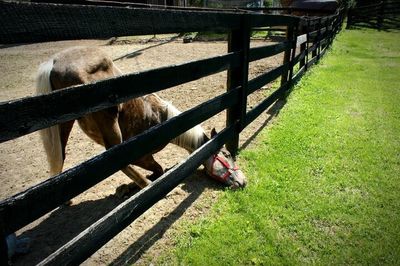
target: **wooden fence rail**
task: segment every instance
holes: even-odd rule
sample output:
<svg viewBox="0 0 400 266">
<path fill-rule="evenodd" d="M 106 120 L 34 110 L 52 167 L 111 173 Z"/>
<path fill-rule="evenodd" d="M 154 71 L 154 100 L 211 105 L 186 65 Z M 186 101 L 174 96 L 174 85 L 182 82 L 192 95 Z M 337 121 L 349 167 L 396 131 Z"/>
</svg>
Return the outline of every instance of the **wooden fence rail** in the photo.
<svg viewBox="0 0 400 266">
<path fill-rule="evenodd" d="M 115 78 L 104 80 L 96 83 L 78 86 L 68 89 L 53 92 L 49 94 L 31 97 L 0 104 L 0 142 L 22 136 L 40 129 L 81 117 L 85 114 L 97 111 L 126 101 L 132 98 L 141 96 L 195 80 L 208 75 L 214 74 L 232 67 L 238 66 L 240 62 L 238 52 L 225 55 L 178 65 L 165 67 L 143 72 L 130 74 Z M 92 91 L 96 91 L 95 95 Z"/>
<path fill-rule="evenodd" d="M 280 15 L 267 15 L 244 12 L 223 11 L 165 10 L 157 9 L 107 6 L 24 3 L 1 1 L 0 6 L 0 43 L 7 44 L 86 38 L 102 38 L 116 36 L 224 29 L 230 32 L 227 54 L 177 65 L 164 67 L 143 72 L 127 74 L 119 77 L 64 89 L 47 94 L 0 103 L 0 142 L 7 141 L 56 124 L 78 118 L 85 114 L 100 110 L 146 94 L 162 90 L 223 71 L 228 70 L 227 92 L 195 107 L 135 137 L 130 139 L 75 167 L 0 202 L 0 263 L 8 263 L 5 236 L 18 230 L 108 177 L 126 165 L 162 145 L 196 125 L 227 109 L 227 126 L 224 130 L 181 163 L 147 187 L 118 206 L 112 211 L 48 257 L 40 264 L 75 264 L 83 261 L 175 187 L 207 158 L 215 153 L 225 142 L 233 154 L 237 151 L 240 132 L 278 99 L 286 96 L 294 83 L 300 79 L 307 69 L 323 55 L 331 44 L 343 21 L 343 9 L 338 10 L 336 14 L 321 18 L 311 19 Z M 276 44 L 249 49 L 250 33 L 254 27 L 282 26 L 287 28 L 287 37 L 285 41 Z M 248 75 L 249 62 L 272 56 L 284 52 L 284 62 L 276 68 L 249 80 Z M 251 110 L 247 111 L 247 96 L 281 76 L 281 86 Z"/>
</svg>

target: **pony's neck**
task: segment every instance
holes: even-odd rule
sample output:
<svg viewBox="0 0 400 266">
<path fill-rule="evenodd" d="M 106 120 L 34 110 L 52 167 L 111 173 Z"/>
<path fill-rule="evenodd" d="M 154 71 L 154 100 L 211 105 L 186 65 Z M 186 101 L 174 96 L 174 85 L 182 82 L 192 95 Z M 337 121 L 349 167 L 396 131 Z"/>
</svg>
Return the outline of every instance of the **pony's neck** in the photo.
<svg viewBox="0 0 400 266">
<path fill-rule="evenodd" d="M 203 144 L 209 140 L 209 139 L 206 135 L 203 129 L 200 125 L 197 125 L 179 136 L 171 141 L 171 143 L 175 144 L 185 149 L 190 153 L 191 153 L 201 146 Z M 180 114 L 181 112 L 175 107 L 170 103 L 164 101 L 166 104 L 167 119 L 169 119 Z"/>
</svg>

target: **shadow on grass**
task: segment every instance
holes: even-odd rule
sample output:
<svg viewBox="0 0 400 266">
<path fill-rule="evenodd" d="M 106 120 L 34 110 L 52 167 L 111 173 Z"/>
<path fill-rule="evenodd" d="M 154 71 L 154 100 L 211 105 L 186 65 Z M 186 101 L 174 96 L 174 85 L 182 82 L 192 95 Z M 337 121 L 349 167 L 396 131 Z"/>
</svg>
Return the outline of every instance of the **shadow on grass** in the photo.
<svg viewBox="0 0 400 266">
<path fill-rule="evenodd" d="M 179 205 L 165 217 L 164 217 L 136 241 L 129 246 L 120 256 L 113 261 L 110 265 L 131 265 L 138 261 L 142 255 L 154 245 L 157 241 L 161 239 L 167 230 L 179 219 L 180 219 L 187 209 L 196 201 L 206 188 L 221 189 L 223 186 L 207 178 L 203 172 L 198 170 L 195 174 L 184 182 L 182 189 L 190 194 L 185 199 L 181 201 Z"/>
<path fill-rule="evenodd" d="M 246 149 L 248 146 L 260 133 L 272 120 L 272 119 L 278 115 L 280 111 L 284 106 L 286 104 L 286 100 L 277 100 L 267 111 L 267 112 L 269 115 L 269 116 L 252 135 L 248 137 L 244 143 L 240 146 L 240 150 Z"/>
</svg>

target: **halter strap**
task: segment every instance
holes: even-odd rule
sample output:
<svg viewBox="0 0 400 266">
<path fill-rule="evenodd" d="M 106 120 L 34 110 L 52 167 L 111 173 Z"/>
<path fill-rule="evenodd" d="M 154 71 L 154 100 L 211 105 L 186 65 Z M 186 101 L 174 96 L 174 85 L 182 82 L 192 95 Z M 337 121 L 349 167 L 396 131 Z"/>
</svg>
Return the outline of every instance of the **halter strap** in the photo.
<svg viewBox="0 0 400 266">
<path fill-rule="evenodd" d="M 240 169 L 236 166 L 235 166 L 232 168 L 228 162 L 223 158 L 217 155 L 213 155 L 213 159 L 211 167 L 211 172 L 209 172 L 209 175 L 215 179 L 219 181 L 227 182 L 228 178 L 231 174 Z M 214 173 L 214 163 L 217 161 L 219 161 L 227 170 L 225 174 L 222 177 L 215 174 Z"/>
</svg>

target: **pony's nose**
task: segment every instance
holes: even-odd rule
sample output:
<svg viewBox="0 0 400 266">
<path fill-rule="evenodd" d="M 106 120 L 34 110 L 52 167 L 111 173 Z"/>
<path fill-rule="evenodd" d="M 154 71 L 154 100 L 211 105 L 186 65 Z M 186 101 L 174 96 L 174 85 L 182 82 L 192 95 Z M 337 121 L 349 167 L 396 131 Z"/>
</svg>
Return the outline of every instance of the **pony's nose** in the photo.
<svg viewBox="0 0 400 266">
<path fill-rule="evenodd" d="M 239 183 L 239 186 L 243 188 L 246 187 L 247 183 L 247 182 L 244 178 L 244 181 L 243 179 L 241 183 Z"/>
<path fill-rule="evenodd" d="M 232 186 L 231 187 L 232 189 L 243 188 L 247 185 L 247 181 L 246 178 L 241 170 L 236 170 L 235 172 L 235 176 L 236 178 L 233 182 Z"/>
<path fill-rule="evenodd" d="M 243 188 L 245 187 L 247 182 L 244 182 L 234 181 L 230 188 L 232 189 L 236 189 Z"/>
<path fill-rule="evenodd" d="M 238 182 L 239 187 L 245 187 L 247 184 L 247 180 L 245 176 L 241 170 L 237 170 L 236 173 L 236 174 L 238 178 L 237 182 Z"/>
</svg>

